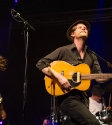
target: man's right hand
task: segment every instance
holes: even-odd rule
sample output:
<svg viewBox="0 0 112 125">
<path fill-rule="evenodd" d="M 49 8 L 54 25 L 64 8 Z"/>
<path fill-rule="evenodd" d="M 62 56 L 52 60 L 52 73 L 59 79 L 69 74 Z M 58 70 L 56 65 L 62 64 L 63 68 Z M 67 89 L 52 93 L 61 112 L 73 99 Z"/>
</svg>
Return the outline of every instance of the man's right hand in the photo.
<svg viewBox="0 0 112 125">
<path fill-rule="evenodd" d="M 69 82 L 63 75 L 59 74 L 57 78 L 59 82 L 60 83 L 62 88 L 68 91 L 70 90 L 71 86 Z"/>
<path fill-rule="evenodd" d="M 0 113 L 0 118 L 3 120 L 5 120 L 7 115 L 5 111 L 3 110 L 1 110 Z"/>
<path fill-rule="evenodd" d="M 42 69 L 43 74 L 44 73 L 52 78 L 52 77 L 57 79 L 60 84 L 62 88 L 68 91 L 70 90 L 71 86 L 68 80 L 61 74 L 57 72 L 50 67 L 49 67 Z"/>
<path fill-rule="evenodd" d="M 107 109 L 105 110 L 111 110 L 112 109 L 111 106 L 109 106 L 105 108 Z"/>
</svg>

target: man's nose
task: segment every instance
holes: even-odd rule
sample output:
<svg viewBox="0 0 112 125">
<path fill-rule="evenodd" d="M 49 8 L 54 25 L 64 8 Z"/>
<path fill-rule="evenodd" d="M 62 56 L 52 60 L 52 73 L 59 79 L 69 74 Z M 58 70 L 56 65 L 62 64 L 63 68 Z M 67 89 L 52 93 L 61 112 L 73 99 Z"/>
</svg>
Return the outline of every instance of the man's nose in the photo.
<svg viewBox="0 0 112 125">
<path fill-rule="evenodd" d="M 101 97 L 98 98 L 101 99 Z"/>
<path fill-rule="evenodd" d="M 85 30 L 87 28 L 83 27 L 82 26 L 82 30 Z"/>
</svg>

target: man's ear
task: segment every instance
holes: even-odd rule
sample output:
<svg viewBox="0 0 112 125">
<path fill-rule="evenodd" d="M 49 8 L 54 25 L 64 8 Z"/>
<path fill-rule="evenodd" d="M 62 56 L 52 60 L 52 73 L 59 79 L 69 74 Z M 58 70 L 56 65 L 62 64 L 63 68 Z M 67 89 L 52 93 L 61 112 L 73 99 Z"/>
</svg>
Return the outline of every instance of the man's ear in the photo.
<svg viewBox="0 0 112 125">
<path fill-rule="evenodd" d="M 73 31 L 71 34 L 71 37 L 74 37 L 75 35 Z"/>
</svg>

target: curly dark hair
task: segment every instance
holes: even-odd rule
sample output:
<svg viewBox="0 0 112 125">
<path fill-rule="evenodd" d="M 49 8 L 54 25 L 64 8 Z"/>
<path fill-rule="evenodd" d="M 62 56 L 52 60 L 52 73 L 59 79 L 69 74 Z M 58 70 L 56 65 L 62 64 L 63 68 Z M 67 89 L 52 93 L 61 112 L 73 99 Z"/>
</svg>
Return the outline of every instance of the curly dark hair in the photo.
<svg viewBox="0 0 112 125">
<path fill-rule="evenodd" d="M 2 58 L 4 57 L 0 55 L 0 70 L 2 71 L 6 70 L 7 60 L 8 59 Z"/>
</svg>

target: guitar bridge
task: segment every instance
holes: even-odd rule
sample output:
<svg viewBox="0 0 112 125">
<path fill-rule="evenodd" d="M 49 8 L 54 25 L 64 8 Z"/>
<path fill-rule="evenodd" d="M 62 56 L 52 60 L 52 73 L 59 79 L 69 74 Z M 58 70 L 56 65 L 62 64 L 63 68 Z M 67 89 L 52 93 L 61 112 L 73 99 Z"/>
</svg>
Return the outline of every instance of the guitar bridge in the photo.
<svg viewBox="0 0 112 125">
<path fill-rule="evenodd" d="M 64 76 L 64 71 L 60 71 L 62 72 L 60 74 Z"/>
</svg>

